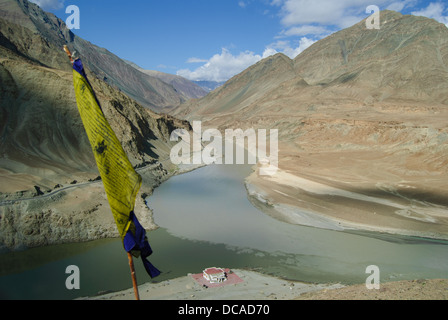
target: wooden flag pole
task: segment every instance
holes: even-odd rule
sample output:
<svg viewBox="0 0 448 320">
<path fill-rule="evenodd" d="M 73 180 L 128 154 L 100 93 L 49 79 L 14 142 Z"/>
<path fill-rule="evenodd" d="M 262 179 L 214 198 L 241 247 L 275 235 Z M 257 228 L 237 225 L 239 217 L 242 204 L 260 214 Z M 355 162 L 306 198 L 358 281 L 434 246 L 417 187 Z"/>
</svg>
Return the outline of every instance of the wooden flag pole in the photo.
<svg viewBox="0 0 448 320">
<path fill-rule="evenodd" d="M 65 44 L 63 48 L 67 55 L 70 60 L 70 61 L 73 65 L 74 59 L 73 61 L 72 55 L 70 51 L 66 45 Z"/>
<path fill-rule="evenodd" d="M 136 300 L 140 300 L 138 289 L 134 266 L 133 259 L 132 255 L 128 252 L 128 257 L 131 274 Z M 72 54 L 69 49 L 65 44 L 63 47 L 63 49 L 66 53 L 72 64 L 74 63 L 74 60 Z"/>
<path fill-rule="evenodd" d="M 135 272 L 132 255 L 128 252 L 127 255 L 128 253 L 129 267 L 130 265 L 131 274 L 133 285 L 136 300 L 140 300 L 138 288 Z"/>
</svg>

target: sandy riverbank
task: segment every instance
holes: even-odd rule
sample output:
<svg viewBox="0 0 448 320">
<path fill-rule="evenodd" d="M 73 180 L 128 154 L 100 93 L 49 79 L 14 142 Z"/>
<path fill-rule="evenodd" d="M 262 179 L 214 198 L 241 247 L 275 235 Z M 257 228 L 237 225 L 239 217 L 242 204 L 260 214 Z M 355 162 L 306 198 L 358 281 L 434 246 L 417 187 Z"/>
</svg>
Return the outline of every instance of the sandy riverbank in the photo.
<svg viewBox="0 0 448 320">
<path fill-rule="evenodd" d="M 252 271 L 237 269 L 230 270 L 240 277 L 243 281 L 239 283 L 213 288 L 204 288 L 190 275 L 157 283 L 146 283 L 139 286 L 139 292 L 141 300 L 277 300 L 287 300 L 294 299 L 302 294 L 328 289 L 341 288 L 341 284 L 308 284 L 284 280 Z M 86 299 L 101 300 L 135 300 L 134 289 L 130 289 L 119 292 L 112 293 L 96 297 L 91 297 Z"/>
<path fill-rule="evenodd" d="M 335 230 L 361 230 L 442 239 L 448 239 L 448 204 L 446 200 L 445 189 L 446 180 L 444 176 L 426 172 L 406 172 L 402 174 L 387 168 L 395 168 L 392 164 L 397 159 L 370 152 L 341 152 L 312 154 L 300 153 L 282 157 L 279 170 L 273 176 L 260 176 L 257 169 L 245 181 L 249 197 L 254 205 L 268 214 L 285 222 Z"/>
</svg>

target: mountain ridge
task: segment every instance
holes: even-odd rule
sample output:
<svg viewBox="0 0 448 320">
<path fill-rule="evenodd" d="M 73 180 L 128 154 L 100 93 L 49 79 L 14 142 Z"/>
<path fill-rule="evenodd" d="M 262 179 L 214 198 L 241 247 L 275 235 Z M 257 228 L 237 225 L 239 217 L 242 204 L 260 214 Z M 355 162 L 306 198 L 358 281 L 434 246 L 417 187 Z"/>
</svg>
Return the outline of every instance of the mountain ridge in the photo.
<svg viewBox="0 0 448 320">
<path fill-rule="evenodd" d="M 152 77 L 158 78 L 169 85 L 174 86 L 175 90 L 185 97 L 185 100 L 193 99 L 197 99 L 205 96 L 208 92 L 194 82 L 180 76 L 162 72 L 153 70 L 147 70 L 142 68 L 136 64 L 132 62 L 124 60 L 127 63 L 136 69 Z"/>
</svg>

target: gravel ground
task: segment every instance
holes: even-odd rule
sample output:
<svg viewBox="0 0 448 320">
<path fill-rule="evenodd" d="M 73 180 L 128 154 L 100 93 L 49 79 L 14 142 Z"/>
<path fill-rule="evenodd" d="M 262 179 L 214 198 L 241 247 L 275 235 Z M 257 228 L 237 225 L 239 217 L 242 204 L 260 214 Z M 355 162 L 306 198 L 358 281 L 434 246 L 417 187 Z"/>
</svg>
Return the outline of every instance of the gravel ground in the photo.
<svg viewBox="0 0 448 320">
<path fill-rule="evenodd" d="M 379 290 L 367 290 L 364 284 L 360 285 L 348 286 L 343 288 L 333 289 L 326 289 L 319 291 L 306 293 L 298 297 L 297 300 L 448 300 L 448 279 L 433 279 L 431 280 L 422 280 L 402 281 L 385 283 L 381 285 Z"/>
<path fill-rule="evenodd" d="M 148 283 L 139 286 L 141 300 L 448 300 L 448 279 L 422 280 L 416 280 L 382 283 L 379 290 L 368 290 L 364 284 L 349 286 L 344 286 L 337 284 L 308 284 L 284 280 L 252 271 L 234 269 L 235 274 L 244 281 L 240 283 L 227 285 L 215 288 L 205 288 L 197 283 L 191 275 L 154 284 Z M 132 300 L 136 298 L 132 289 L 122 291 L 94 297 L 87 297 L 83 299 L 104 300 Z"/>
</svg>

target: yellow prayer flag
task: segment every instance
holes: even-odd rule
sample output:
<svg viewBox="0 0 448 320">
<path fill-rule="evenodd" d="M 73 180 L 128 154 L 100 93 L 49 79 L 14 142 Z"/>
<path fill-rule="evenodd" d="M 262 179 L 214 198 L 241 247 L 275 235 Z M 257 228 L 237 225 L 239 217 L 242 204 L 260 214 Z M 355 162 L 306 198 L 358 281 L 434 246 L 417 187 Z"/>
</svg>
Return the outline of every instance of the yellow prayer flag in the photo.
<svg viewBox="0 0 448 320">
<path fill-rule="evenodd" d="M 73 79 L 76 99 L 80 115 L 93 151 L 97 166 L 102 179 L 109 203 L 120 235 L 123 240 L 132 222 L 130 218 L 130 214 L 134 209 L 136 196 L 141 186 L 142 180 L 141 176 L 136 173 L 113 130 L 110 126 L 102 111 L 91 86 L 86 77 L 80 60 L 74 61 Z"/>
</svg>

